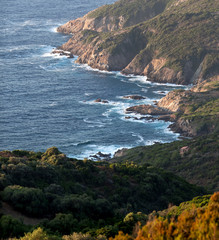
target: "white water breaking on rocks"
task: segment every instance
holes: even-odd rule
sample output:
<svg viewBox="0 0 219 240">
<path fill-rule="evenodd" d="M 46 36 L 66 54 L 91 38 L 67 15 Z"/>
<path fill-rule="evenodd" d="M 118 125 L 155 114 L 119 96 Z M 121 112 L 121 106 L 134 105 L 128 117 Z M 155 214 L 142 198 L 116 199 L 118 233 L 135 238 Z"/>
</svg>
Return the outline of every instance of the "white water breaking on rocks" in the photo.
<svg viewBox="0 0 219 240">
<path fill-rule="evenodd" d="M 168 128 L 169 123 L 162 121 L 152 121 L 145 119 L 140 119 L 140 116 L 133 113 L 126 113 L 126 108 L 140 104 L 151 104 L 162 97 L 162 93 L 170 91 L 181 86 L 151 83 L 143 76 L 124 75 L 118 72 L 99 71 L 88 66 L 75 63 L 77 57 L 71 58 L 58 54 L 50 54 L 54 49 L 68 40 L 71 36 L 61 34 L 56 31 L 58 25 L 66 22 L 71 19 L 82 16 L 91 10 L 101 5 L 114 2 L 113 0 L 94 0 L 83 3 L 77 0 L 66 8 L 62 1 L 47 2 L 42 0 L 37 1 L 23 1 L 15 0 L 8 11 L 9 4 L 7 0 L 2 0 L 0 12 L 1 27 L 0 66 L 1 80 L 0 85 L 1 91 L 0 100 L 1 104 L 0 109 L 1 116 L 0 125 L 1 129 L 0 150 L 8 150 L 21 149 L 37 151 L 44 151 L 51 146 L 55 146 L 68 155 L 82 159 L 101 151 L 105 154 L 113 153 L 119 149 L 152 144 L 156 142 L 170 142 L 178 138 L 177 134 L 172 133 Z M 122 98 L 129 95 L 139 95 L 146 98 L 141 100 L 128 99 Z M 94 101 L 101 98 L 101 102 Z"/>
</svg>

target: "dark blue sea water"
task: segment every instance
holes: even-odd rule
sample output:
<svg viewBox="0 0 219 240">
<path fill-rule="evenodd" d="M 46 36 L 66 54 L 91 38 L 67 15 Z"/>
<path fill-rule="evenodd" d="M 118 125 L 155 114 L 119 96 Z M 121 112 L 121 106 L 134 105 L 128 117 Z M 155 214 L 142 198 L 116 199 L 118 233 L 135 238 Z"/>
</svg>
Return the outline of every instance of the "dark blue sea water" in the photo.
<svg viewBox="0 0 219 240">
<path fill-rule="evenodd" d="M 82 158 L 100 151 L 106 153 L 113 152 L 120 148 L 152 144 L 156 141 L 167 142 L 175 140 L 178 136 L 167 129 L 169 124 L 162 121 L 139 121 L 125 118 L 124 110 L 130 106 L 145 103 L 150 103 L 162 97 L 161 91 L 169 91 L 175 88 L 180 88 L 175 86 L 154 84 L 147 82 L 145 77 L 126 77 L 116 72 L 109 73 L 92 70 L 88 66 L 75 64 L 75 59 L 69 59 L 65 57 L 52 56 L 50 53 L 53 48 L 62 44 L 68 40 L 69 36 L 57 33 L 54 28 L 70 20 L 82 16 L 89 11 L 101 5 L 114 2 L 114 0 L 33 0 L 0 0 L 0 150 L 6 150 L 23 149 L 37 151 L 43 151 L 52 146 L 56 146 L 67 155 Z M 123 99 L 122 95 L 139 94 L 145 96 L 146 100 L 138 101 Z M 93 103 L 97 98 L 108 100 L 109 104 Z"/>
</svg>

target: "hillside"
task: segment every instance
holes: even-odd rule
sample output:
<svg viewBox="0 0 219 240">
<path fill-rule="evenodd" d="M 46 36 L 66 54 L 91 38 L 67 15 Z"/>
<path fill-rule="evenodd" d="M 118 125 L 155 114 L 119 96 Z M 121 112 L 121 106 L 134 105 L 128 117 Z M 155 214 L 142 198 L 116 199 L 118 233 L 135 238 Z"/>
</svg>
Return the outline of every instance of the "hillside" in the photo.
<svg viewBox="0 0 219 240">
<path fill-rule="evenodd" d="M 150 81 L 186 84 L 195 83 L 207 78 L 218 75 L 218 32 L 219 26 L 218 15 L 219 5 L 217 1 L 213 0 L 209 1 L 204 0 L 198 1 L 194 0 L 178 1 L 180 0 L 164 1 L 137 0 L 133 1 L 122 0 L 112 5 L 108 5 L 100 8 L 89 13 L 84 17 L 70 22 L 58 28 L 58 31 L 66 33 L 74 33 L 72 38 L 60 48 L 71 52 L 79 56 L 77 63 L 88 63 L 91 67 L 109 71 L 114 70 L 121 71 L 125 74 L 135 74 L 146 75 Z"/>
<path fill-rule="evenodd" d="M 182 177 L 191 183 L 206 187 L 212 191 L 219 191 L 219 181 L 218 177 L 219 169 L 219 148 L 218 133 L 210 135 L 203 137 L 203 136 L 192 139 L 177 141 L 170 143 L 162 144 L 158 143 L 151 146 L 141 146 L 123 151 L 123 156 L 117 157 L 111 161 L 118 162 L 132 162 L 135 164 L 147 164 L 170 171 L 177 175 Z"/>
<path fill-rule="evenodd" d="M 131 211 L 148 213 L 154 210 L 161 210 L 165 208 L 170 204 L 178 204 L 193 197 L 205 193 L 203 189 L 190 184 L 185 181 L 181 178 L 157 168 L 146 165 L 124 164 L 117 163 L 113 164 L 102 162 L 82 161 L 68 158 L 56 148 L 50 148 L 44 153 L 38 153 L 16 150 L 12 152 L 6 151 L 0 152 L 0 180 L 1 200 L 12 206 L 16 212 L 19 212 L 32 218 L 45 218 L 39 225 L 52 232 L 60 234 L 69 234 L 74 231 L 79 232 L 85 232 L 90 231 L 97 234 L 101 228 L 103 233 L 111 236 L 120 230 L 126 229 L 126 225 L 120 223 L 125 216 Z"/>
<path fill-rule="evenodd" d="M 219 211 L 219 192 L 212 195 L 199 196 L 188 202 L 184 202 L 177 206 L 172 206 L 162 211 L 156 212 L 154 211 L 148 215 L 141 213 L 137 213 L 130 212 L 122 221 L 126 228 L 132 229 L 127 233 L 120 230 L 115 237 L 108 238 L 102 234 L 104 231 L 100 231 L 97 236 L 94 236 L 90 233 L 77 233 L 75 232 L 70 235 L 60 236 L 56 236 L 41 228 L 37 228 L 28 233 L 26 233 L 24 237 L 18 238 L 21 240 L 36 240 L 40 239 L 45 240 L 98 240 L 107 240 L 105 239 L 114 240 L 153 240 L 166 239 L 170 240 L 177 239 L 194 239 L 199 240 L 203 239 L 216 240 L 219 236 L 219 227 L 218 223 Z M 14 224 L 19 225 L 14 219 Z M 17 238 L 13 238 L 13 240 L 18 240 Z M 1 226 L 0 229 L 2 231 Z"/>
<path fill-rule="evenodd" d="M 219 238 L 219 227 L 218 223 L 219 211 L 219 193 L 215 193 L 211 197 L 209 202 L 209 195 L 202 198 L 197 198 L 190 202 L 184 203 L 177 207 L 173 207 L 161 213 L 153 213 L 150 217 L 146 224 L 135 233 L 131 235 L 125 234 L 121 232 L 115 238 L 111 238 L 111 240 L 115 239 L 116 240 L 151 240 L 166 239 L 170 240 L 177 239 L 194 239 L 198 240 L 205 239 L 215 239 L 215 240 Z"/>
<path fill-rule="evenodd" d="M 58 31 L 65 33 L 76 33 L 80 31 L 87 30 L 91 30 L 99 32 L 109 32 L 114 31 L 128 27 L 150 19 L 159 14 L 163 12 L 167 5 L 172 0 L 156 0 L 158 1 L 150 0 L 134 0 L 130 1 L 124 0 L 120 0 L 110 5 L 105 5 L 94 10 L 82 17 L 68 22 L 62 26 L 58 27 Z"/>
</svg>

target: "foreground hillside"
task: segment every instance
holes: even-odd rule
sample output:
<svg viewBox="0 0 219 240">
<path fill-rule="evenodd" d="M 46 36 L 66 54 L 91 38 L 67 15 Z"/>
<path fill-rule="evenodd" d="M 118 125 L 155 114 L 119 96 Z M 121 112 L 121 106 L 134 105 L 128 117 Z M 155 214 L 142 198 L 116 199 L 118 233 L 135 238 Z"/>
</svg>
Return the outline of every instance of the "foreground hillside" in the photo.
<svg viewBox="0 0 219 240">
<path fill-rule="evenodd" d="M 195 83 L 216 75 L 218 74 L 218 47 L 219 23 L 218 19 L 219 3 L 215 0 L 205 1 L 207 0 L 186 0 L 182 1 L 178 0 L 136 0 L 132 1 L 124 0 L 120 0 L 114 4 L 105 6 L 93 11 L 82 18 L 71 21 L 64 25 L 58 28 L 58 31 L 66 33 L 73 33 L 73 37 L 65 44 L 60 49 L 71 51 L 74 54 L 79 55 L 77 63 L 86 63 L 95 68 L 107 70 L 114 70 L 121 71 L 126 74 L 135 74 L 146 75 L 150 81 L 186 84 Z"/>
<path fill-rule="evenodd" d="M 188 203 L 181 204 L 178 208 L 176 207 L 171 208 L 164 212 L 152 215 L 150 219 L 136 234 L 131 236 L 127 234 L 126 235 L 121 232 L 116 237 L 110 239 L 121 240 L 130 240 L 134 239 L 139 240 L 152 240 L 166 239 L 170 240 L 175 239 L 194 239 L 198 240 L 205 239 L 210 239 L 215 240 L 219 238 L 219 221 L 218 223 L 219 215 L 219 192 L 211 196 L 210 202 L 206 204 L 206 199 L 202 199 L 198 198 Z"/>
<path fill-rule="evenodd" d="M 123 223 L 131 230 L 129 234 L 121 231 L 114 237 L 108 238 L 111 240 L 153 240 L 166 239 L 170 240 L 177 239 L 193 239 L 200 240 L 204 239 L 215 240 L 219 238 L 219 224 L 218 220 L 219 216 L 219 193 L 216 193 L 211 196 L 209 195 L 194 198 L 192 201 L 182 203 L 178 206 L 173 206 L 165 210 L 158 212 L 154 212 L 148 215 L 130 213 L 123 219 Z M 89 233 L 73 233 L 70 235 L 66 235 L 61 237 L 50 234 L 41 228 L 37 228 L 32 232 L 26 233 L 24 237 L 19 238 L 21 240 L 92 240 L 98 239 L 103 240 L 109 239 L 100 232 L 96 237 Z M 2 221 L 3 216 L 0 221 Z M 17 238 L 12 239 L 16 240 Z M 2 231 L 1 226 L 0 229 Z"/>
<path fill-rule="evenodd" d="M 0 180 L 1 200 L 4 202 L 2 211 L 5 212 L 8 204 L 14 208 L 14 210 L 33 218 L 48 219 L 40 222 L 42 226 L 52 232 L 56 232 L 59 234 L 68 234 L 74 231 L 79 232 L 85 232 L 90 231 L 96 234 L 100 232 L 110 236 L 120 230 L 128 228 L 120 221 L 131 211 L 148 213 L 154 210 L 160 210 L 165 208 L 170 204 L 178 204 L 183 201 L 188 200 L 195 196 L 202 194 L 204 190 L 188 183 L 182 179 L 172 174 L 156 168 L 147 165 L 123 164 L 111 164 L 100 162 L 82 161 L 68 158 L 56 148 L 52 148 L 43 153 L 37 153 L 17 150 L 12 152 L 6 151 L 0 152 Z M 8 232 L 8 234 L 17 234 Z"/>
</svg>

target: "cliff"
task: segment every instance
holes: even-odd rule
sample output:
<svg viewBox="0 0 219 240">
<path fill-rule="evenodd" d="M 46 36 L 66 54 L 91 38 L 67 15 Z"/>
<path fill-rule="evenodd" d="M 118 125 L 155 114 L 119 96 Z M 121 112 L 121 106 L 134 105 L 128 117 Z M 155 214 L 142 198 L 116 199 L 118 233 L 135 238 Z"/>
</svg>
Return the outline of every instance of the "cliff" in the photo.
<svg viewBox="0 0 219 240">
<path fill-rule="evenodd" d="M 218 42 L 217 37 L 219 33 L 218 15 L 219 3 L 214 0 L 210 1 L 202 0 L 197 2 L 196 0 L 135 0 L 131 1 L 125 0 L 121 0 L 111 5 L 107 5 L 97 9 L 89 13 L 83 17 L 69 22 L 64 25 L 59 27 L 58 31 L 64 33 L 72 33 L 73 37 L 65 44 L 61 46 L 61 49 L 70 51 L 79 56 L 77 62 L 80 63 L 86 63 L 94 68 L 111 71 L 112 70 L 121 71 L 125 74 L 131 74 L 146 75 L 150 81 L 184 84 L 195 83 L 202 80 L 207 74 L 217 75 L 218 71 L 215 66 L 218 56 Z"/>
<path fill-rule="evenodd" d="M 89 13 L 83 17 L 69 22 L 57 29 L 61 32 L 74 34 L 71 39 L 60 47 L 63 50 L 68 51 L 78 56 L 77 63 L 85 63 L 94 68 L 110 71 L 120 71 L 124 74 L 146 75 L 149 80 L 162 83 L 193 84 L 193 89 L 186 91 L 175 91 L 170 93 L 160 101 L 154 111 L 158 113 L 163 109 L 173 113 L 168 118 L 176 122 L 171 126 L 174 131 L 179 132 L 187 136 L 194 136 L 211 132 L 217 131 L 218 127 L 218 106 L 219 56 L 218 52 L 219 48 L 218 40 L 219 30 L 219 23 L 218 19 L 219 5 L 218 1 L 213 0 L 209 1 L 203 0 L 198 1 L 194 0 L 121 0 L 111 5 L 107 5 L 97 9 Z M 136 109 L 144 114 L 142 109 L 148 108 L 148 106 L 137 106 L 132 109 L 135 113 Z M 210 111 L 203 110 L 210 107 Z"/>
<path fill-rule="evenodd" d="M 183 135 L 192 137 L 194 136 L 206 134 L 219 131 L 219 77 L 214 77 L 216 78 L 211 78 L 203 82 L 198 84 L 190 90 L 179 90 L 173 91 L 169 93 L 157 103 L 158 107 L 171 111 L 175 113 L 174 118 L 175 123 L 171 125 L 172 130 L 182 133 Z"/>
<path fill-rule="evenodd" d="M 110 32 L 125 28 L 126 27 L 132 26 L 144 21 L 148 20 L 154 17 L 163 12 L 170 0 L 134 0 L 130 1 L 124 0 L 120 0 L 110 5 L 105 5 L 97 9 L 90 12 L 84 16 L 75 20 L 72 20 L 61 26 L 58 29 L 59 32 L 67 33 L 68 34 L 77 33 L 84 30 L 91 30 L 99 32 Z"/>
</svg>

